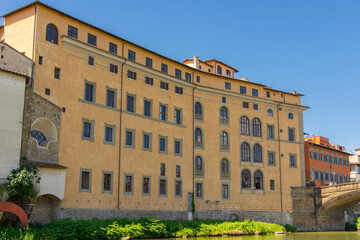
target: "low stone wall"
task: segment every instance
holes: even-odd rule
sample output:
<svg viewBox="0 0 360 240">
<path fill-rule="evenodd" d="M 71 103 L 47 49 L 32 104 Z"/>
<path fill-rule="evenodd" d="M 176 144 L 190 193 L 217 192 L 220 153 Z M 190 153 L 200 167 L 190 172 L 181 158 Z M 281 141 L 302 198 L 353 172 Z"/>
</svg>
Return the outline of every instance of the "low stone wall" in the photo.
<svg viewBox="0 0 360 240">
<path fill-rule="evenodd" d="M 89 219 L 96 218 L 100 219 L 123 218 L 129 218 L 152 217 L 163 220 L 188 220 L 188 213 L 185 211 L 156 211 L 134 210 L 125 210 L 103 209 L 91 209 L 69 208 L 63 208 L 58 211 L 58 218 L 61 219 L 69 218 L 74 219 Z M 255 211 L 231 211 L 211 210 L 213 211 L 205 210 L 200 210 L 195 212 L 194 219 L 215 219 L 224 220 L 237 219 L 242 220 L 247 219 L 272 223 L 277 223 L 283 225 L 288 224 L 292 224 L 292 218 L 289 212 L 277 212 Z"/>
</svg>

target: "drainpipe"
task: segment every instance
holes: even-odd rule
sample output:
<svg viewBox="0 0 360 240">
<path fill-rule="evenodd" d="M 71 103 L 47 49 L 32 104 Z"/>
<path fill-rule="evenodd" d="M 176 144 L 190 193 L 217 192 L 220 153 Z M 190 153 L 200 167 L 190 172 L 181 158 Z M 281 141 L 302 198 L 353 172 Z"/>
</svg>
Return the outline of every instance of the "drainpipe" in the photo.
<svg viewBox="0 0 360 240">
<path fill-rule="evenodd" d="M 283 202 L 282 185 L 282 177 L 281 160 L 281 149 L 280 132 L 280 128 L 279 111 L 279 107 L 281 104 L 280 102 L 277 106 L 277 117 L 278 139 L 278 144 L 279 160 L 279 164 L 280 182 L 280 198 L 281 212 L 283 212 Z"/>
<path fill-rule="evenodd" d="M 194 108 L 195 100 L 194 94 L 196 87 L 197 89 L 197 84 L 194 83 L 194 86 L 192 90 L 192 127 L 192 163 L 192 202 L 195 197 L 194 194 L 194 188 L 195 181 L 194 177 L 195 165 L 195 151 L 194 142 L 195 134 L 194 136 L 195 123 L 194 118 L 195 120 L 195 106 Z M 191 219 L 187 219 L 189 220 L 193 220 L 193 216 L 191 214 Z M 194 81 L 194 74 L 195 70 L 193 73 L 193 83 Z"/>
<path fill-rule="evenodd" d="M 121 78 L 120 97 L 120 105 L 119 109 L 120 113 L 119 120 L 119 145 L 118 170 L 118 194 L 117 209 L 120 209 L 120 193 L 121 189 L 120 186 L 121 178 L 120 174 L 121 166 L 121 150 L 122 142 L 121 144 L 122 136 L 122 111 L 123 93 L 123 68 L 126 62 L 126 59 L 125 59 L 121 66 Z M 124 58 L 124 46 L 126 43 L 125 41 L 122 45 L 122 56 L 120 57 Z"/>
<path fill-rule="evenodd" d="M 32 90 L 35 90 L 35 85 L 33 75 L 34 75 L 35 59 L 35 45 L 36 33 L 37 17 L 37 7 L 35 4 L 35 13 L 34 24 L 33 41 L 32 59 L 33 62 L 31 76 L 30 82 L 31 80 L 30 88 L 31 86 Z"/>
</svg>

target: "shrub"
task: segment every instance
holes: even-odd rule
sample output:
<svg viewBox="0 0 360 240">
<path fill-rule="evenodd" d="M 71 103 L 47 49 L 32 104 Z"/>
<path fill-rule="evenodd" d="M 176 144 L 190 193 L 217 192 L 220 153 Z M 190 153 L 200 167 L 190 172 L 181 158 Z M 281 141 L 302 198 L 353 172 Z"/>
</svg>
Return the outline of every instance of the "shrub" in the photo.
<svg viewBox="0 0 360 240">
<path fill-rule="evenodd" d="M 357 229 L 357 223 L 353 222 L 346 222 L 345 225 L 345 230 L 348 231 L 356 231 Z"/>
<path fill-rule="evenodd" d="M 35 197 L 36 193 L 33 191 L 33 187 L 34 183 L 40 183 L 40 177 L 36 174 L 38 174 L 38 170 L 35 166 L 31 165 L 21 165 L 19 168 L 11 170 L 11 172 L 7 178 L 8 182 L 6 185 L 7 190 L 10 197 L 16 197 L 20 198 L 31 197 Z"/>
<path fill-rule="evenodd" d="M 295 227 L 291 225 L 288 224 L 284 225 L 284 226 L 286 230 L 286 232 L 296 232 L 297 231 L 296 227 Z"/>
</svg>

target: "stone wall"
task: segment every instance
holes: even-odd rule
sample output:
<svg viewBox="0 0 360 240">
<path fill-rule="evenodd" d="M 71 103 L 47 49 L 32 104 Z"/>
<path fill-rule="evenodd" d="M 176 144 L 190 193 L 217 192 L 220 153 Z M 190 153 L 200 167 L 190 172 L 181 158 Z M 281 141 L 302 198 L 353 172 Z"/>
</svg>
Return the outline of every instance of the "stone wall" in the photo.
<svg viewBox="0 0 360 240">
<path fill-rule="evenodd" d="M 53 104 L 36 93 L 30 89 L 26 89 L 26 99 L 24 115 L 23 134 L 22 156 L 25 157 L 29 160 L 44 162 L 58 163 L 59 140 L 60 136 L 61 112 L 62 112 L 61 108 Z M 57 138 L 55 142 L 51 142 L 45 147 L 38 147 L 36 140 L 30 136 L 31 127 L 35 120 L 40 118 L 45 118 L 52 122 L 55 126 L 57 133 Z"/>
</svg>

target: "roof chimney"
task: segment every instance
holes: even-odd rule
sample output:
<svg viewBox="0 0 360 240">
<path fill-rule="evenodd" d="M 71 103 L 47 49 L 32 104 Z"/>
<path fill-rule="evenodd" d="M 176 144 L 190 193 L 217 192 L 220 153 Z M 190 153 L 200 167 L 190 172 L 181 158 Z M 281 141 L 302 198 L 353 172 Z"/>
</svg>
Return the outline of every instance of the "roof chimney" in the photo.
<svg viewBox="0 0 360 240">
<path fill-rule="evenodd" d="M 197 69 L 199 69 L 199 57 L 198 56 L 194 56 L 194 67 Z"/>
</svg>

